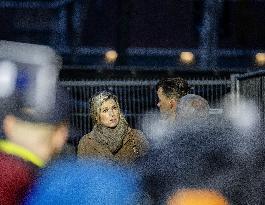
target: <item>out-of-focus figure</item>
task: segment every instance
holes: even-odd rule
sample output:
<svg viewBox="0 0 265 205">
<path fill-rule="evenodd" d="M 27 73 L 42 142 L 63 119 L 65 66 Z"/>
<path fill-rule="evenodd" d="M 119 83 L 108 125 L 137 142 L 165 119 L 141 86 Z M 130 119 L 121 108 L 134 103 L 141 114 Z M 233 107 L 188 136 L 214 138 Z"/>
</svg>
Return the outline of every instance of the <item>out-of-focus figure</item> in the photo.
<svg viewBox="0 0 265 205">
<path fill-rule="evenodd" d="M 54 204 L 52 205 L 68 204 L 75 205 L 73 204 L 86 205 L 132 205 L 143 204 L 140 203 L 142 199 L 140 181 L 137 174 L 133 170 L 113 164 L 109 162 L 98 160 L 79 160 L 74 162 L 68 161 L 60 162 L 50 167 L 43 174 L 26 201 L 26 205 L 47 205 Z"/>
<path fill-rule="evenodd" d="M 111 159 L 116 160 L 122 162 L 132 162 L 142 155 L 143 155 L 147 148 L 147 144 L 142 132 L 138 130 L 130 128 L 121 111 L 119 105 L 118 100 L 116 96 L 109 92 L 104 91 L 92 97 L 90 104 L 90 116 L 92 120 L 93 126 L 93 130 L 89 133 L 84 136 L 80 141 L 78 147 L 78 156 L 83 157 L 99 157 Z"/>
<path fill-rule="evenodd" d="M 161 118 L 167 120 L 171 121 L 175 121 L 176 117 L 176 111 L 179 101 L 179 99 L 188 93 L 189 89 L 189 87 L 187 81 L 180 77 L 175 77 L 177 78 L 170 78 L 164 79 L 159 81 L 156 86 L 157 90 L 157 93 L 159 101 L 157 105 L 158 106 L 160 110 Z"/>
<path fill-rule="evenodd" d="M 208 189 L 204 189 L 196 188 L 198 189 L 192 188 L 194 189 L 185 189 L 176 191 L 172 196 L 170 196 L 167 202 L 167 205 L 227 205 L 229 204 L 227 200 L 222 194 L 216 191 Z"/>
<path fill-rule="evenodd" d="M 210 107 L 206 99 L 198 95 L 192 94 L 187 94 L 181 98 L 177 107 L 177 116 L 178 120 L 191 120 L 195 119 L 199 120 L 202 119 L 206 119 L 209 115 L 209 111 Z"/>
<path fill-rule="evenodd" d="M 225 197 L 230 204 L 262 204 L 264 189 L 263 185 L 264 156 L 264 143 L 262 130 L 244 130 L 244 133 L 232 124 L 230 120 L 223 118 L 200 121 L 197 123 L 184 123 L 183 126 L 179 126 L 165 138 L 169 138 L 168 142 L 150 151 L 138 165 L 146 185 L 145 190 L 147 190 L 154 204 L 165 204 L 170 196 L 178 190 L 189 189 L 209 189 L 217 191 Z"/>
<path fill-rule="evenodd" d="M 67 108 L 67 99 L 64 98 L 63 92 L 57 92 L 57 78 L 60 64 L 58 56 L 49 47 L 37 45 L 20 43 L 14 42 L 0 41 L 0 97 L 1 103 L 0 107 L 1 123 L 4 136 L 0 143 L 0 204 L 11 205 L 20 204 L 37 177 L 39 169 L 44 167 L 54 154 L 60 151 L 67 139 L 68 131 L 67 119 L 68 115 Z"/>
</svg>

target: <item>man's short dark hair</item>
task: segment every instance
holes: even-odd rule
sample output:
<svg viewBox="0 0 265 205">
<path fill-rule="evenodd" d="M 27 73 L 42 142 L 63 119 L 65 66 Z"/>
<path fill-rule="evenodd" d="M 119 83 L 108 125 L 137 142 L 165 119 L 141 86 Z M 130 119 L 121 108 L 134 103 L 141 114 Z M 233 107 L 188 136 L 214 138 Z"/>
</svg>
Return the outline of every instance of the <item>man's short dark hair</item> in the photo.
<svg viewBox="0 0 265 205">
<path fill-rule="evenodd" d="M 187 94 L 189 92 L 189 88 L 188 84 L 186 80 L 180 77 L 175 77 L 177 78 L 168 78 L 160 80 L 157 84 L 156 87 L 157 91 L 160 87 L 163 89 L 163 93 L 169 98 L 180 98 Z"/>
</svg>

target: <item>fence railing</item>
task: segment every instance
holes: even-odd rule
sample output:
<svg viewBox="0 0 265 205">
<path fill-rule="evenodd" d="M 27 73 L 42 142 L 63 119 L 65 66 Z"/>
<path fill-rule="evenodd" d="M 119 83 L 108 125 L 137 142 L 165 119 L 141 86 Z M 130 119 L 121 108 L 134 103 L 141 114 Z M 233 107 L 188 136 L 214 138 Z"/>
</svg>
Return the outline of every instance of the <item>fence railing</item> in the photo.
<svg viewBox="0 0 265 205">
<path fill-rule="evenodd" d="M 103 90 L 107 90 L 112 92 L 118 97 L 121 109 L 131 126 L 135 128 L 141 129 L 141 121 L 144 116 L 152 111 L 157 109 L 157 101 L 156 88 L 157 80 L 120 80 L 118 81 L 114 80 L 102 81 L 64 81 L 60 82 L 61 85 L 67 88 L 73 98 L 71 123 L 75 127 L 80 130 L 82 135 L 91 131 L 91 123 L 89 113 L 89 99 L 96 93 Z M 191 88 L 190 93 L 198 94 L 208 100 L 211 108 L 216 109 L 220 108 L 219 104 L 224 95 L 231 91 L 231 80 L 226 78 L 203 78 L 201 79 L 189 79 L 188 82 Z M 73 145 L 74 144 L 78 143 L 78 139 L 74 139 Z"/>
<path fill-rule="evenodd" d="M 262 71 L 254 72 L 246 74 L 238 75 L 236 76 L 235 81 L 235 93 L 238 99 L 245 99 L 253 102 L 258 108 L 260 116 L 260 120 L 262 124 L 263 123 L 265 122 L 265 113 L 264 115 L 265 107 L 265 91 L 264 93 L 265 87 L 265 72 L 264 70 Z"/>
</svg>

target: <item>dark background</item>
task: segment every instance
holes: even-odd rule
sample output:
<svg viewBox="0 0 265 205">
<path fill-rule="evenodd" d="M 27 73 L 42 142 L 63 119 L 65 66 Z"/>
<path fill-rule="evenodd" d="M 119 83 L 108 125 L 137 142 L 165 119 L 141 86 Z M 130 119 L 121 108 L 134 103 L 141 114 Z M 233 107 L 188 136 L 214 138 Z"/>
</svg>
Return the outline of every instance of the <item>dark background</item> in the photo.
<svg viewBox="0 0 265 205">
<path fill-rule="evenodd" d="M 200 0 L 166 0 L 162 1 L 152 0 L 110 0 L 106 1 L 100 0 L 64 0 L 50 1 L 46 0 L 32 1 L 9 1 L 0 1 L 0 39 L 48 45 L 54 48 L 63 56 L 64 68 L 61 75 L 68 79 L 74 76 L 78 79 L 86 73 L 90 73 L 106 71 L 113 75 L 124 76 L 124 70 L 136 73 L 140 72 L 147 76 L 151 73 L 144 72 L 151 70 L 155 73 L 162 70 L 166 72 L 188 72 L 192 71 L 201 72 L 209 71 L 220 72 L 246 72 L 264 69 L 264 66 L 256 66 L 254 60 L 256 52 L 264 52 L 265 44 L 265 1 L 259 0 L 224 0 L 220 1 Z M 196 61 L 191 65 L 183 65 L 179 60 L 179 54 L 183 51 L 190 51 L 194 53 Z M 110 64 L 104 61 L 104 53 L 112 48 L 118 52 L 117 62 Z"/>
</svg>

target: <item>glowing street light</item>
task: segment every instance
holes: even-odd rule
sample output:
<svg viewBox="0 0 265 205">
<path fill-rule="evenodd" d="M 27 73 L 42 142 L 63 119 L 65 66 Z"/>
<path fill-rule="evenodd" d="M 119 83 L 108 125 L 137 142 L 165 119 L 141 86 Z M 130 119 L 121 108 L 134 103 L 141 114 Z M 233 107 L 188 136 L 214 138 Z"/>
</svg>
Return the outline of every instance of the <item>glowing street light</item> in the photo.
<svg viewBox="0 0 265 205">
<path fill-rule="evenodd" d="M 108 63 L 114 63 L 116 60 L 118 56 L 117 52 L 114 50 L 110 50 L 106 52 L 105 55 L 105 61 Z"/>
<path fill-rule="evenodd" d="M 265 64 L 265 53 L 257 53 L 255 57 L 255 61 L 256 65 L 260 66 L 264 66 Z"/>
<path fill-rule="evenodd" d="M 193 64 L 195 61 L 195 57 L 193 53 L 191 52 L 181 52 L 180 55 L 180 62 L 182 62 L 184 64 Z"/>
</svg>

